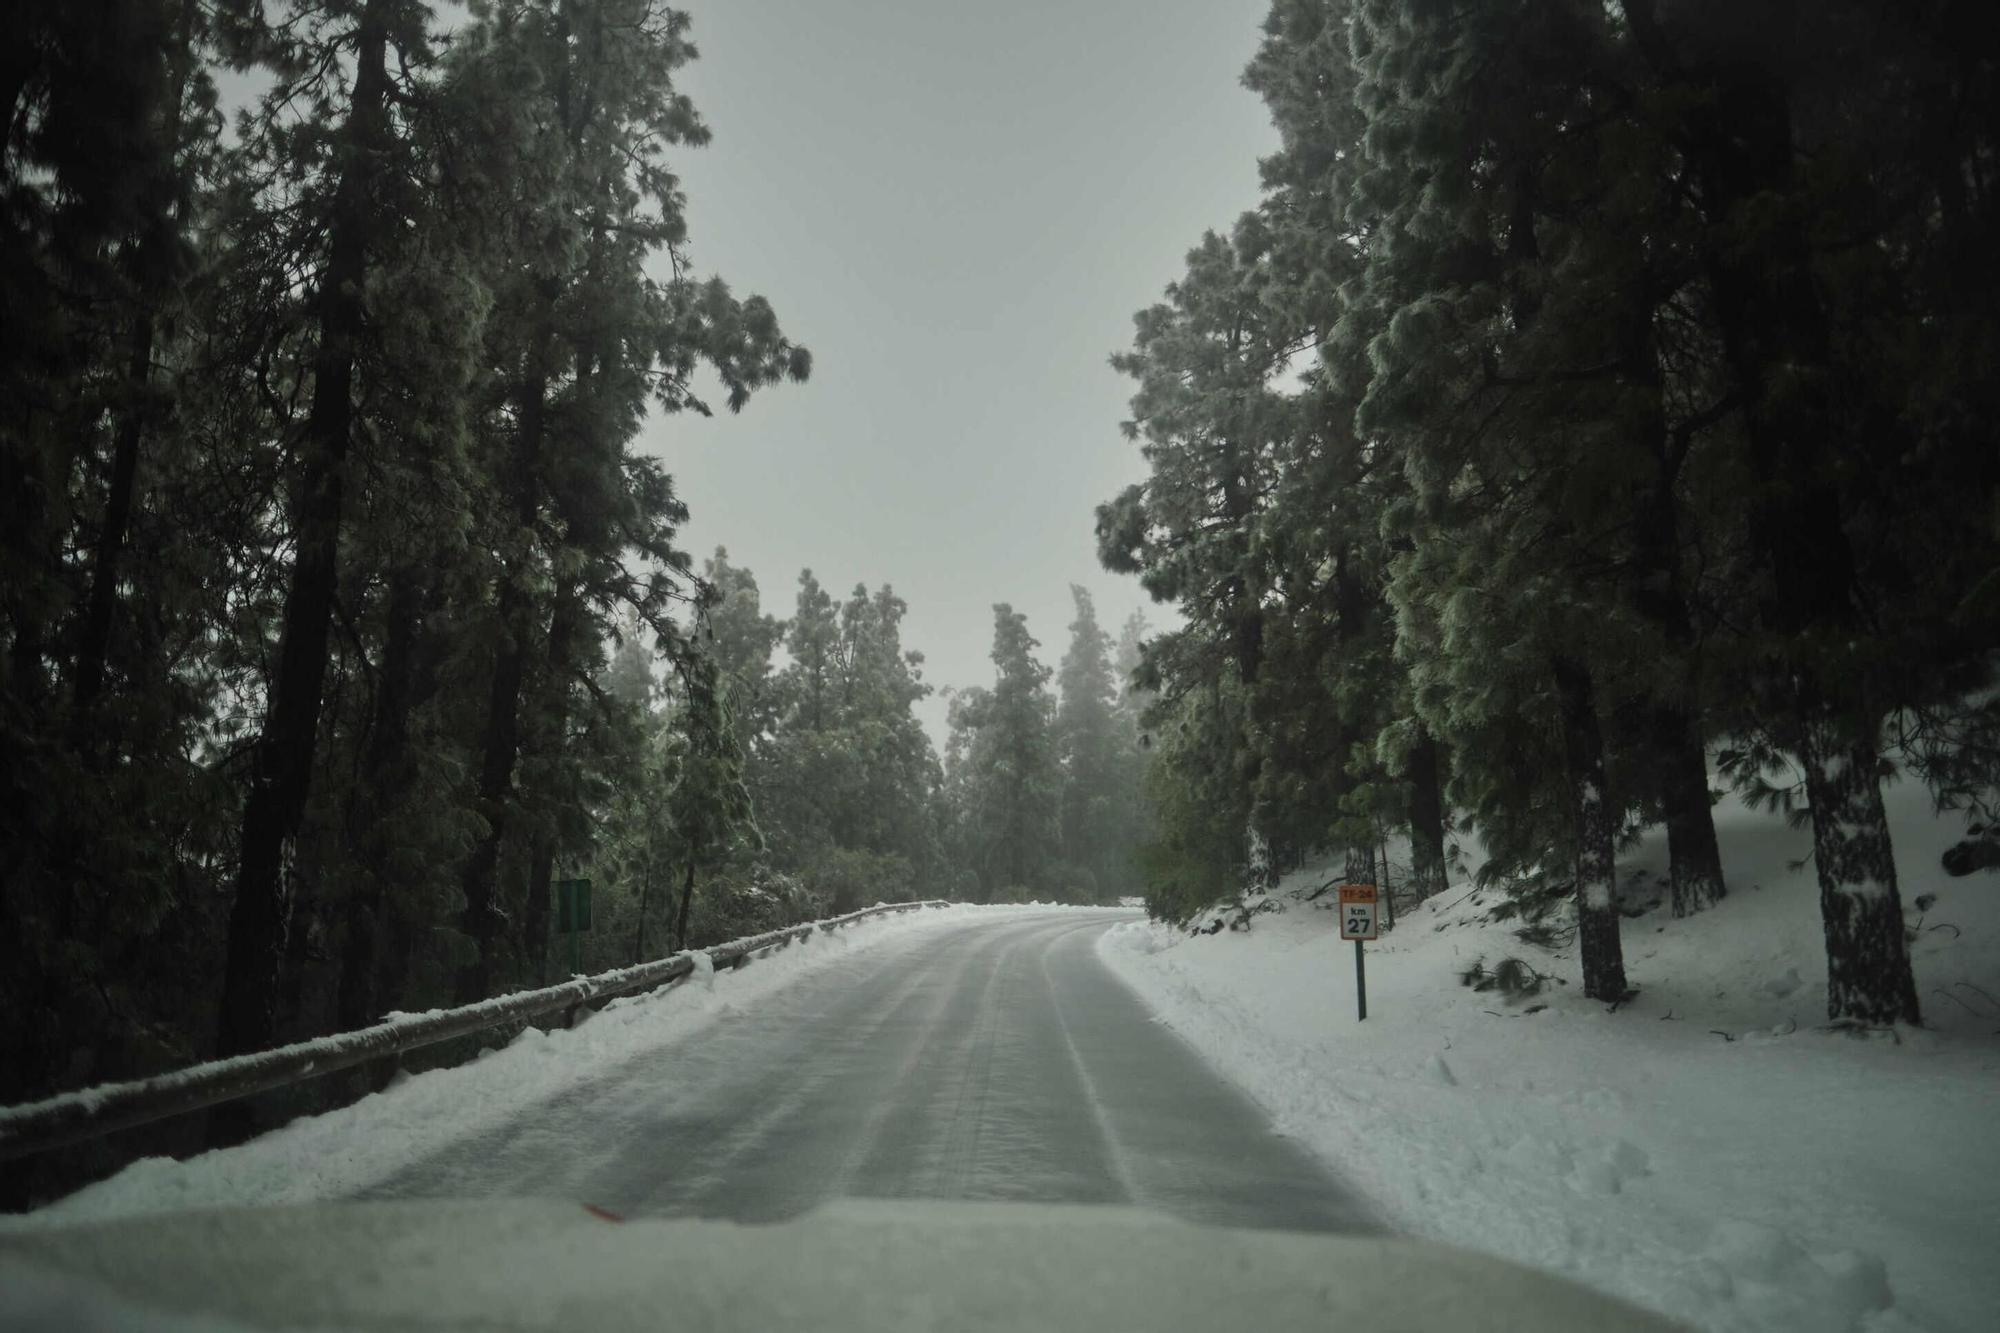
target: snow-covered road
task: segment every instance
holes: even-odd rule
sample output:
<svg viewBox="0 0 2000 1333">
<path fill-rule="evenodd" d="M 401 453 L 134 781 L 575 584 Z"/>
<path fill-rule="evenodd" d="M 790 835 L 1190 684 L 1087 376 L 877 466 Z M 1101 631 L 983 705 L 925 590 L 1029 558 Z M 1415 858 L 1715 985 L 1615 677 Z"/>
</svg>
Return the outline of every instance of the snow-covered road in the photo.
<svg viewBox="0 0 2000 1333">
<path fill-rule="evenodd" d="M 362 1198 L 561 1196 L 633 1215 L 694 1215 L 745 1220 L 783 1219 L 837 1197 L 1132 1203 L 1202 1223 L 1340 1231 L 1374 1230 L 1368 1211 L 1303 1150 L 1269 1130 L 1267 1117 L 1164 1027 L 1096 957 L 1096 936 L 1132 913 L 1055 910 L 973 921 L 892 941 L 813 973 L 681 1041 L 607 1068 L 552 1099 L 532 1104 L 375 1183 Z"/>
</svg>

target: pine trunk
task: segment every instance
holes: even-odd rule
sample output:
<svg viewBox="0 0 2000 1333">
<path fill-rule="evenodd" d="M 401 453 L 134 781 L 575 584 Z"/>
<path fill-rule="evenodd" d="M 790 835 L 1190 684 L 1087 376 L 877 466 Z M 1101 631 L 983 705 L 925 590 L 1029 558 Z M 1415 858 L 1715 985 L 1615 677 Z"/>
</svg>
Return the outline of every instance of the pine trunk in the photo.
<svg viewBox="0 0 2000 1333">
<path fill-rule="evenodd" d="M 1712 814 L 1705 748 L 1689 716 L 1676 706 L 1661 704 L 1654 707 L 1652 720 L 1657 758 L 1663 766 L 1661 793 L 1669 846 L 1671 906 L 1674 917 L 1685 917 L 1713 905 L 1725 896 L 1726 889 Z"/>
<path fill-rule="evenodd" d="M 1878 750 L 1870 738 L 1855 736 L 1829 719 L 1805 727 L 1800 756 L 1813 815 L 1814 850 L 1828 960 L 1828 1015 L 1837 1022 L 1919 1024 L 1920 1010 L 1908 951 L 1894 859 L 1881 793 Z"/>
<path fill-rule="evenodd" d="M 632 964 L 636 965 L 645 960 L 645 937 L 647 913 L 649 904 L 652 873 L 652 865 L 649 857 L 642 875 L 641 891 L 638 902 L 636 936 Z"/>
<path fill-rule="evenodd" d="M 253 769 L 241 826 L 239 861 L 229 921 L 216 1053 L 224 1058 L 260 1049 L 272 1040 L 289 912 L 288 861 L 305 812 L 315 758 L 335 591 L 345 469 L 354 419 L 352 392 L 369 247 L 374 227 L 374 181 L 386 136 L 386 0 L 371 0 L 362 14 L 343 172 L 332 213 L 328 263 L 319 290 L 320 337 L 313 368 L 314 385 L 293 507 L 295 557 L 284 607 L 284 624 L 267 718 L 253 753 Z M 211 1139 L 228 1142 L 252 1124 L 243 1102 L 219 1109 L 210 1121 Z"/>
<path fill-rule="evenodd" d="M 375 990 L 379 1000 L 392 1007 L 400 1006 L 406 994 L 418 938 L 415 924 L 392 905 L 381 940 L 378 980 Z M 378 1091 L 385 1087 L 400 1065 L 400 1056 L 391 1056 L 371 1063 L 367 1068 L 373 1091 Z"/>
<path fill-rule="evenodd" d="M 95 726 L 96 702 L 103 688 L 116 618 L 117 593 L 130 527 L 147 427 L 157 411 L 153 390 L 153 359 L 159 321 L 173 294 L 171 251 L 178 228 L 165 225 L 166 199 L 174 190 L 177 171 L 177 147 L 184 132 L 190 69 L 197 58 L 194 35 L 198 0 L 178 0 L 169 42 L 167 91 L 160 105 L 159 127 L 161 153 L 146 191 L 162 214 L 129 251 L 129 270 L 136 307 L 132 316 L 124 403 L 116 432 L 104 514 L 76 662 L 76 681 L 72 703 L 73 734 L 90 759 L 104 761 L 108 739 Z"/>
<path fill-rule="evenodd" d="M 1374 851 L 1372 847 L 1349 846 L 1345 851 L 1343 872 L 1345 882 L 1353 884 L 1373 884 L 1375 880 Z"/>
<path fill-rule="evenodd" d="M 129 362 L 127 391 L 131 399 L 122 413 L 116 433 L 104 515 L 76 665 L 76 682 L 73 706 L 77 737 L 89 737 L 96 701 L 103 685 L 117 602 L 117 589 L 131 518 L 149 397 L 154 336 L 153 318 L 148 311 L 135 316 Z"/>
<path fill-rule="evenodd" d="M 1901 933 L 1901 907 L 1889 830 L 1881 799 L 1868 681 L 1842 657 L 1858 620 L 1854 550 L 1846 530 L 1838 457 L 1854 440 L 1854 406 L 1837 404 L 1833 395 L 1843 379 L 1835 360 L 1830 322 L 1815 284 L 1810 240 L 1788 204 L 1798 196 L 1791 98 L 1779 61 L 1711 58 L 1682 69 L 1655 2 L 1627 5 L 1641 49 L 1664 72 L 1704 88 L 1679 136 L 1703 200 L 1713 241 L 1703 258 L 1718 330 L 1734 384 L 1745 404 L 1744 423 L 1754 494 L 1752 531 L 1773 578 L 1763 620 L 1782 646 L 1767 665 L 1772 677 L 1785 681 L 1811 807 L 1829 971 L 1829 1015 L 1837 1021 L 1920 1021 L 1914 981 Z M 1777 6 L 1757 31 L 1782 52 L 1805 19 L 1796 3 Z"/>
<path fill-rule="evenodd" d="M 336 999 L 336 1029 L 347 1032 L 370 1025 L 377 1013 L 376 987 L 380 974 L 379 939 L 383 926 L 384 885 L 369 867 L 363 869 L 349 898 L 340 959 L 340 974 Z"/>
<path fill-rule="evenodd" d="M 465 862 L 459 880 L 464 903 L 459 927 L 473 942 L 475 955 L 456 978 L 455 997 L 460 1004 L 475 1002 L 491 994 L 499 949 L 507 924 L 499 893 L 500 858 L 515 801 L 514 774 L 520 746 L 520 712 L 528 665 L 532 604 L 527 585 L 533 553 L 522 549 L 502 575 L 497 600 L 502 640 L 494 664 L 480 749 L 479 806 L 488 828 Z M 514 517 L 519 529 L 517 540 L 527 543 L 540 506 L 541 454 L 547 416 L 547 397 L 554 335 L 546 310 L 529 355 L 529 369 L 521 388 L 512 484 Z"/>
<path fill-rule="evenodd" d="M 1561 720 L 1576 847 L 1575 873 L 1576 915 L 1585 996 L 1613 1002 L 1625 999 L 1629 990 L 1624 968 L 1615 882 L 1616 821 L 1607 786 L 1604 750 L 1591 677 L 1581 663 L 1559 656 L 1552 663 Z"/>
<path fill-rule="evenodd" d="M 1396 915 L 1393 886 L 1390 877 L 1388 851 L 1386 841 L 1378 847 L 1376 882 L 1384 914 L 1383 930 L 1394 929 Z"/>
<path fill-rule="evenodd" d="M 519 704 L 527 652 L 510 637 L 495 660 L 482 739 L 478 805 L 488 827 L 461 869 L 460 887 L 463 904 L 459 929 L 473 941 L 474 955 L 455 979 L 454 998 L 460 1004 L 475 1002 L 491 994 L 497 947 L 506 920 L 499 901 L 500 856 L 512 812 L 513 774 L 518 751 Z M 503 586 L 499 608 L 503 622 L 519 626 L 525 596 L 510 577 Z"/>
<path fill-rule="evenodd" d="M 347 905 L 336 1007 L 337 1029 L 347 1032 L 374 1023 L 383 1007 L 377 990 L 382 972 L 380 937 L 385 927 L 384 909 L 391 878 L 391 851 L 384 828 L 388 816 L 401 804 L 409 789 L 409 725 L 418 690 L 416 647 L 425 594 L 418 572 L 402 567 L 389 576 L 385 641 L 368 744 L 356 793 L 362 811 L 352 835 L 362 864 Z"/>
<path fill-rule="evenodd" d="M 1270 845 L 1266 836 L 1251 820 L 1246 825 L 1247 868 L 1246 887 L 1250 892 L 1262 892 L 1276 885 L 1278 876 Z"/>
<path fill-rule="evenodd" d="M 1428 728 L 1420 728 L 1419 741 L 1411 755 L 1409 779 L 1411 785 L 1410 832 L 1412 851 L 1412 890 L 1416 901 L 1425 900 L 1446 888 L 1444 813 L 1439 746 Z"/>
<path fill-rule="evenodd" d="M 548 703 L 545 712 L 547 753 L 556 754 L 566 741 L 574 647 L 582 618 L 582 593 L 573 583 L 559 590 L 547 638 L 547 679 Z M 556 842 L 553 833 L 538 832 L 530 856 L 528 893 L 521 940 L 522 953 L 538 983 L 546 979 L 552 903 L 552 887 Z"/>
<path fill-rule="evenodd" d="M 530 852 L 526 906 L 523 916 L 523 928 L 520 943 L 523 959 L 537 985 L 547 984 L 550 934 L 553 914 L 553 876 L 555 849 L 553 837 L 545 833 L 536 835 Z"/>
<path fill-rule="evenodd" d="M 1668 836 L 1672 912 L 1682 918 L 1719 902 L 1726 892 L 1710 803 L 1704 738 L 1699 718 L 1698 633 L 1684 587 L 1678 484 L 1688 445 L 1670 438 L 1666 417 L 1664 384 L 1651 301 L 1639 301 L 1630 308 L 1624 339 L 1625 373 L 1639 406 L 1635 421 L 1655 470 L 1636 502 L 1633 600 L 1636 610 L 1656 628 L 1674 668 L 1672 684 L 1658 693 L 1646 711 L 1651 751 L 1661 770 L 1660 793 Z"/>
<path fill-rule="evenodd" d="M 684 950 L 689 947 L 689 936 L 692 894 L 695 886 L 696 872 L 696 849 L 691 848 L 685 872 L 681 899 L 679 905 L 676 932 L 676 949 Z"/>
<path fill-rule="evenodd" d="M 291 907 L 281 970 L 274 1044 L 324 1034 L 323 1011 L 318 1023 L 309 1011 L 315 1007 L 307 986 L 308 976 L 320 954 L 315 947 L 323 934 L 321 924 L 325 909 L 324 865 L 318 856 L 309 855 L 298 861 L 290 881 Z M 320 837 L 315 837 L 311 846 L 321 846 Z"/>
</svg>

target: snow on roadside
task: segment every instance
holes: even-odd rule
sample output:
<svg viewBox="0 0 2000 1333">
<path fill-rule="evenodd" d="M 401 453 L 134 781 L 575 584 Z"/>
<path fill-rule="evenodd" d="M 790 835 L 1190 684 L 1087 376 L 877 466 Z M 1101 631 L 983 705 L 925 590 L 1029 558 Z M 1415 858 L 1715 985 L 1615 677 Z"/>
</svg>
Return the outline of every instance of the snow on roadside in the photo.
<svg viewBox="0 0 2000 1333">
<path fill-rule="evenodd" d="M 562 1091 L 604 1067 L 688 1037 L 807 975 L 851 960 L 893 941 L 905 941 L 997 914 L 1017 913 L 1035 908 L 954 906 L 871 918 L 763 956 L 741 971 L 716 974 L 706 955 L 698 955 L 696 974 L 664 990 L 612 1000 L 574 1030 L 527 1028 L 502 1049 L 487 1051 L 470 1063 L 400 1078 L 385 1090 L 346 1107 L 295 1121 L 241 1146 L 180 1160 L 150 1157 L 26 1216 L 0 1218 L 0 1227 L 75 1223 L 209 1206 L 295 1204 L 351 1195 L 459 1138 Z"/>
<path fill-rule="evenodd" d="M 2000 885 L 1991 874 L 1951 880 L 1937 863 L 1962 826 L 1931 818 L 1924 794 L 1907 786 L 1889 792 L 1905 904 L 1934 893 L 1913 946 L 1928 1028 L 1858 1037 L 1824 1031 L 1824 962 L 1812 872 L 1792 865 L 1809 850 L 1809 835 L 1728 800 L 1716 814 L 1732 895 L 1711 912 L 1677 922 L 1662 906 L 1624 924 L 1628 971 L 1641 996 L 1615 1014 L 1583 997 L 1573 948 L 1537 949 L 1486 916 L 1501 897 L 1459 886 L 1414 911 L 1367 954 L 1368 1021 L 1356 1023 L 1352 947 L 1339 941 L 1334 915 L 1279 891 L 1283 913 L 1256 916 L 1249 932 L 1190 937 L 1149 922 L 1116 927 L 1099 941 L 1102 956 L 1167 1022 L 1405 1230 L 1559 1272 L 1707 1329 L 1974 1331 L 2000 1320 L 2000 972 Z M 1515 1002 L 1457 984 L 1456 975 L 1481 958 L 1489 969 L 1508 956 L 1567 981 Z M 1664 893 L 1665 848 L 1652 840 L 1621 864 L 1624 902 L 1634 910 Z"/>
</svg>

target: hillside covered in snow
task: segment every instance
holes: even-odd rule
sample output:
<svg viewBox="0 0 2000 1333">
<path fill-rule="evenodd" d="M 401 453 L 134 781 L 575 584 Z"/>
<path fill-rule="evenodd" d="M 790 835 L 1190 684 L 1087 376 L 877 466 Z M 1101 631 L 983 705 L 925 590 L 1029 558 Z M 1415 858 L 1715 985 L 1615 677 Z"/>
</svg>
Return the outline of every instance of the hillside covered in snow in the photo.
<svg viewBox="0 0 2000 1333">
<path fill-rule="evenodd" d="M 1239 928 L 1194 935 L 1155 922 L 1119 927 L 1103 938 L 1101 954 L 1169 1023 L 1407 1231 L 1555 1270 L 1710 1330 L 1972 1330 L 1989 1327 L 2000 1302 L 2000 1207 L 1991 1188 L 2000 1173 L 2000 882 L 1992 872 L 1952 879 L 1938 857 L 1963 834 L 1960 820 L 1933 818 L 1923 790 L 1907 782 L 1887 792 L 1926 1026 L 1851 1033 L 1826 1027 L 1824 956 L 1809 833 L 1728 799 L 1715 812 L 1731 892 L 1711 911 L 1676 921 L 1664 906 L 1665 845 L 1656 835 L 1619 862 L 1625 956 L 1637 997 L 1613 1009 L 1582 997 L 1574 951 L 1559 917 L 1527 925 L 1502 891 L 1459 883 L 1410 912 L 1367 953 L 1368 1020 L 1357 1023 L 1352 945 L 1339 940 L 1331 892 L 1313 896 L 1337 867 L 1290 875 Z"/>
</svg>

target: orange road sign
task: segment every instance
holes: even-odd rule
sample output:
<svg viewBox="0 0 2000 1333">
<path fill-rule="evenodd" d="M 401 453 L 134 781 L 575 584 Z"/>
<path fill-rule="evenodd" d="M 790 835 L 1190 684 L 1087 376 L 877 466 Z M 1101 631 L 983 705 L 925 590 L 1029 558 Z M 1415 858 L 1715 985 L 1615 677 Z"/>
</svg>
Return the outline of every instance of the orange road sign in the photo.
<svg viewBox="0 0 2000 1333">
<path fill-rule="evenodd" d="M 1338 887 L 1342 940 L 1373 940 L 1379 937 L 1377 909 L 1378 905 L 1377 887 L 1373 885 L 1349 884 Z"/>
</svg>

